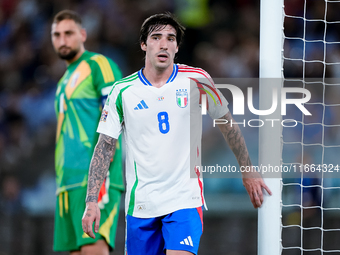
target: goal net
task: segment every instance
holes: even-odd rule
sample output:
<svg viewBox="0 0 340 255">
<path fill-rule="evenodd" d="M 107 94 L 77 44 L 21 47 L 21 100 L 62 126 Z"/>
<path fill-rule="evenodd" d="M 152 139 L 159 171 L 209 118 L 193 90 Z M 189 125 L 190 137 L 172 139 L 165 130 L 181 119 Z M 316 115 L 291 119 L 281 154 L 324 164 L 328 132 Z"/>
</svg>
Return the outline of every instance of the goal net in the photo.
<svg viewBox="0 0 340 255">
<path fill-rule="evenodd" d="M 272 54 L 276 60 L 274 69 L 272 60 L 268 60 L 271 53 L 266 53 L 266 47 L 260 45 L 260 78 L 281 78 L 281 88 L 300 88 L 308 90 L 311 95 L 310 100 L 302 105 L 312 114 L 308 116 L 294 105 L 287 105 L 287 114 L 282 116 L 283 120 L 292 120 L 293 125 L 289 127 L 285 126 L 276 131 L 270 130 L 260 132 L 260 163 L 266 162 L 267 158 L 276 158 L 276 163 L 288 170 L 274 180 L 269 178 L 264 180 L 281 196 L 272 199 L 267 196 L 264 206 L 259 210 L 259 254 L 263 255 L 290 254 L 306 254 L 310 255 L 329 254 L 340 254 L 340 116 L 340 1 L 324 0 L 281 0 L 275 1 L 261 0 L 261 44 L 276 44 L 275 50 Z M 266 142 L 266 134 L 276 132 L 275 139 Z M 280 146 L 279 158 L 273 157 L 272 146 L 277 151 Z M 291 99 L 305 97 L 301 94 L 292 94 Z M 263 17 L 272 15 L 273 21 L 268 25 L 269 20 Z M 280 139 L 279 145 L 276 141 L 279 135 Z M 274 29 L 280 31 L 273 34 Z M 276 41 L 271 37 L 277 37 Z M 267 72 L 274 72 L 274 75 Z M 275 15 L 280 17 L 275 19 Z"/>
<path fill-rule="evenodd" d="M 282 165 L 291 170 L 290 174 L 283 173 L 282 183 L 282 254 L 308 254 L 312 255 L 325 254 L 340 254 L 340 248 L 340 146 L 340 6 L 340 1 L 322 0 L 285 0 L 284 4 L 283 49 L 283 73 L 284 81 L 283 86 L 305 88 L 311 92 L 311 99 L 303 105 L 312 115 L 308 116 L 293 108 L 287 110 L 287 115 L 282 117 L 296 120 L 295 128 L 283 127 L 282 134 Z"/>
</svg>

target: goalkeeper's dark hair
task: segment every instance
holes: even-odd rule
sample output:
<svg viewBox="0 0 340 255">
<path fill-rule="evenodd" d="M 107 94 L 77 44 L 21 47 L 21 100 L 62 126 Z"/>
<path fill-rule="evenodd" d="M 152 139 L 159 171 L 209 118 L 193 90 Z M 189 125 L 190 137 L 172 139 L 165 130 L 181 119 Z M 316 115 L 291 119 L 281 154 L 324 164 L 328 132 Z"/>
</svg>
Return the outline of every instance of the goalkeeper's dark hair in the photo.
<svg viewBox="0 0 340 255">
<path fill-rule="evenodd" d="M 80 16 L 77 12 L 70 10 L 63 10 L 59 12 L 54 16 L 53 23 L 57 23 L 56 24 L 63 20 L 68 20 L 66 19 L 72 20 L 77 24 L 81 26 L 82 25 L 82 21 Z"/>
<path fill-rule="evenodd" d="M 144 21 L 141 27 L 140 34 L 140 39 L 139 37 L 140 44 L 142 43 L 146 44 L 147 39 L 148 35 L 154 31 L 162 30 L 165 26 L 170 25 L 176 30 L 176 39 L 178 47 L 181 43 L 184 35 L 185 27 L 180 24 L 172 13 L 168 12 L 164 12 L 166 13 L 156 14 L 151 16 Z"/>
</svg>

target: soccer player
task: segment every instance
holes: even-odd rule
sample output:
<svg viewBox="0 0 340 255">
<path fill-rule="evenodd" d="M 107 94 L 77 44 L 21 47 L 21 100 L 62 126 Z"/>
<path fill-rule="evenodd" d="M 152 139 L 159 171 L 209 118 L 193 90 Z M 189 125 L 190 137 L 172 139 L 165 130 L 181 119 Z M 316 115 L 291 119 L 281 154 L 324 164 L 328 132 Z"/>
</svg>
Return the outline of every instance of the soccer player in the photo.
<svg viewBox="0 0 340 255">
<path fill-rule="evenodd" d="M 145 20 L 141 28 L 140 37 L 141 48 L 145 53 L 145 67 L 133 74 L 115 83 L 104 108 L 98 128 L 100 135 L 90 164 L 86 208 L 82 222 L 84 232 L 93 237 L 92 225 L 95 221 L 94 232 L 98 231 L 100 216 L 97 200 L 100 184 L 105 176 L 111 159 L 114 154 L 116 141 L 123 129 L 127 147 L 126 164 L 127 191 L 126 196 L 126 253 L 132 255 L 156 255 L 165 253 L 169 255 L 184 254 L 197 254 L 199 243 L 203 228 L 202 208 L 204 204 L 203 189 L 203 181 L 200 171 L 202 121 L 201 114 L 201 95 L 208 92 L 208 112 L 212 118 L 224 118 L 230 122 L 232 118 L 227 106 L 227 102 L 220 92 L 216 90 L 208 73 L 201 69 L 174 63 L 174 57 L 178 50 L 185 30 L 170 13 L 154 15 Z M 233 151 L 240 166 L 252 167 L 244 139 L 237 125 L 220 125 L 219 127 L 225 139 Z M 252 178 L 254 173 L 243 173 L 243 182 L 255 208 L 260 207 L 263 200 L 263 187 L 270 195 L 270 191 L 261 178 Z M 216 103 L 210 98 L 210 94 L 214 96 Z"/>
<path fill-rule="evenodd" d="M 53 46 L 58 56 L 66 62 L 67 70 L 59 82 L 57 87 L 55 103 L 57 118 L 57 126 L 55 160 L 57 189 L 57 198 L 55 218 L 54 251 L 69 251 L 73 255 L 95 254 L 102 255 L 109 255 L 109 250 L 113 250 L 116 231 L 121 194 L 124 189 L 122 174 L 122 158 L 119 139 L 115 140 L 116 154 L 113 159 L 109 159 L 108 166 L 108 174 L 101 180 L 99 202 L 103 217 L 100 222 L 100 227 L 93 239 L 84 233 L 81 226 L 81 221 L 85 206 L 86 189 L 89 165 L 98 136 L 96 130 L 101 114 L 102 106 L 115 81 L 121 79 L 121 72 L 116 64 L 110 59 L 102 55 L 85 50 L 86 32 L 82 25 L 80 15 L 67 9 L 56 14 L 53 21 L 51 35 Z"/>
</svg>

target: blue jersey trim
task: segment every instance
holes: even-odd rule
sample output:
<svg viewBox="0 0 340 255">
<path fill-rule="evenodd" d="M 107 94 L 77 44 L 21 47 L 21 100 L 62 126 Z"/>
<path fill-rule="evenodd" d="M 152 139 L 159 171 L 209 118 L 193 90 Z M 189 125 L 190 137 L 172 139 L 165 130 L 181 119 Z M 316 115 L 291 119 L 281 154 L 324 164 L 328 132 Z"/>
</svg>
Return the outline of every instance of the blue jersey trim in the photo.
<svg viewBox="0 0 340 255">
<path fill-rule="evenodd" d="M 178 72 L 178 67 L 175 63 L 173 66 L 173 71 L 168 80 L 166 83 L 172 82 L 176 77 Z"/>
<path fill-rule="evenodd" d="M 144 67 L 138 71 L 138 76 L 142 83 L 147 86 L 152 86 L 152 85 L 146 78 L 143 74 L 142 70 L 144 69 Z"/>
<path fill-rule="evenodd" d="M 138 76 L 142 83 L 147 86 L 152 86 L 152 85 L 147 79 L 144 75 L 143 72 L 144 67 L 138 71 Z M 178 72 L 178 67 L 175 63 L 173 66 L 173 70 L 169 78 L 166 83 L 168 83 L 174 81 L 174 80 L 177 76 Z"/>
</svg>

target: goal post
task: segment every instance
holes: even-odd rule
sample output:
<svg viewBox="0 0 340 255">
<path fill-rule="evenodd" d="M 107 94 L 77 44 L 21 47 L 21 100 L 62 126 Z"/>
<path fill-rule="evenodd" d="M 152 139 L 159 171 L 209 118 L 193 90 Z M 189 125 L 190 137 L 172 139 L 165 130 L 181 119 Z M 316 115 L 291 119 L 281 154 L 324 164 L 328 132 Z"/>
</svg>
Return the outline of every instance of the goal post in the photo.
<svg viewBox="0 0 340 255">
<path fill-rule="evenodd" d="M 290 95 L 291 98 L 307 99 L 302 105 L 310 114 L 298 109 L 293 105 L 283 117 L 278 111 L 271 118 L 282 118 L 282 123 L 293 120 L 296 125 L 272 127 L 264 126 L 259 129 L 259 164 L 264 165 L 280 166 L 283 171 L 283 177 L 264 175 L 264 181 L 273 192 L 273 196 L 265 196 L 265 200 L 258 213 L 258 254 L 263 255 L 292 254 L 340 254 L 339 240 L 340 236 L 339 214 L 340 210 L 340 166 L 339 162 L 340 148 L 340 102 L 340 33 L 340 0 L 303 0 L 299 1 L 261 0 L 260 39 L 260 109 L 267 109 L 271 106 L 270 92 L 273 87 L 286 90 L 291 87 L 307 92 L 303 95 Z M 284 170 L 288 169 L 288 175 Z"/>
<path fill-rule="evenodd" d="M 259 90 L 259 108 L 264 110 L 270 108 L 272 103 L 272 94 L 273 88 L 277 88 L 278 98 L 278 106 L 275 112 L 269 116 L 265 116 L 266 118 L 281 120 L 280 103 L 280 92 L 282 85 L 282 76 L 283 24 L 284 17 L 283 10 L 284 3 L 283 0 L 261 0 L 260 9 L 260 66 L 259 75 L 260 79 Z M 277 255 L 281 254 L 282 247 L 281 242 L 281 177 L 279 173 L 275 173 L 275 175 L 267 175 L 263 176 L 266 184 L 272 192 L 272 197 L 265 193 L 264 198 L 264 203 L 258 211 L 258 255 Z M 263 125 L 259 130 L 259 165 L 281 166 L 281 133 L 282 135 L 281 125 Z"/>
</svg>

